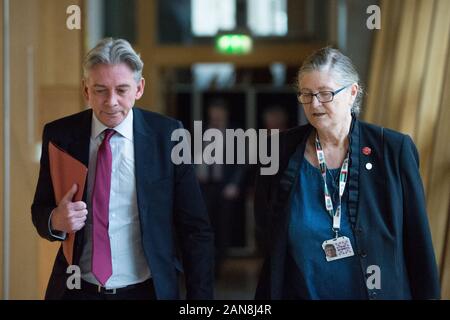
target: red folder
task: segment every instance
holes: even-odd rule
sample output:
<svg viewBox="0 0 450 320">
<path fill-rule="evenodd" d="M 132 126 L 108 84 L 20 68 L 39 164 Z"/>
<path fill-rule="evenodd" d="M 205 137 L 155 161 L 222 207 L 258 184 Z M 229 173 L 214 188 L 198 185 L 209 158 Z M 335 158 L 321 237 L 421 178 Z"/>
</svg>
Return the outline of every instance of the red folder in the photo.
<svg viewBox="0 0 450 320">
<path fill-rule="evenodd" d="M 62 198 L 71 188 L 73 184 L 77 184 L 78 189 L 72 200 L 73 202 L 82 200 L 83 193 L 88 170 L 86 166 L 78 160 L 74 158 L 65 151 L 60 148 L 52 142 L 49 142 L 49 151 L 50 171 L 54 192 L 56 204 L 58 205 Z M 72 265 L 74 238 L 75 240 L 75 233 L 69 233 L 66 239 L 62 243 L 64 255 L 69 265 Z"/>
</svg>

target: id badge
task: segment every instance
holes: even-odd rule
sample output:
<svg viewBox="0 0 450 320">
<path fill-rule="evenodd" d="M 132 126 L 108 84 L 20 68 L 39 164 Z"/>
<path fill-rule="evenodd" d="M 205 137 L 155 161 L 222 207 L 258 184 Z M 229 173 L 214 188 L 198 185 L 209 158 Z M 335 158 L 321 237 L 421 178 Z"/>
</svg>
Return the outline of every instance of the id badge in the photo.
<svg viewBox="0 0 450 320">
<path fill-rule="evenodd" d="M 322 247 L 325 253 L 325 257 L 328 262 L 352 256 L 355 255 L 350 241 L 345 235 L 340 237 L 327 240 L 322 243 Z"/>
</svg>

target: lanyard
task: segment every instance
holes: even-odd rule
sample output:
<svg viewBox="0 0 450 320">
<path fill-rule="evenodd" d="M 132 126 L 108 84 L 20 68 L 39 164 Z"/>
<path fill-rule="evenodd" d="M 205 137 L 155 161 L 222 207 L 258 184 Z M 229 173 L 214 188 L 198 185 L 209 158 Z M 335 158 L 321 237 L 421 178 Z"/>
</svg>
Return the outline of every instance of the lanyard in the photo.
<svg viewBox="0 0 450 320">
<path fill-rule="evenodd" d="M 316 135 L 315 144 L 317 157 L 319 164 L 324 183 L 324 191 L 325 205 L 326 209 L 333 220 L 333 225 L 332 229 L 335 233 L 335 237 L 337 238 L 339 233 L 340 228 L 341 216 L 341 201 L 345 188 L 348 176 L 348 168 L 349 156 L 348 152 L 340 171 L 339 180 L 339 204 L 334 212 L 331 196 L 329 192 L 326 180 L 327 165 L 326 165 L 324 152 L 321 146 L 319 138 L 317 132 Z"/>
</svg>

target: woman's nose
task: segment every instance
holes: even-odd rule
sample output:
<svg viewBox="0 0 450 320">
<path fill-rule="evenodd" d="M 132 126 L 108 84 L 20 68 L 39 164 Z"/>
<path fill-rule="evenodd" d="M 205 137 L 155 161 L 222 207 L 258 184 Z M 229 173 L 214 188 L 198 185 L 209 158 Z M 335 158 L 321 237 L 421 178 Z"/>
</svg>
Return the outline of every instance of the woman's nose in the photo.
<svg viewBox="0 0 450 320">
<path fill-rule="evenodd" d="M 319 101 L 317 96 L 315 95 L 312 96 L 311 106 L 313 107 L 320 106 L 321 104 L 321 102 Z"/>
</svg>

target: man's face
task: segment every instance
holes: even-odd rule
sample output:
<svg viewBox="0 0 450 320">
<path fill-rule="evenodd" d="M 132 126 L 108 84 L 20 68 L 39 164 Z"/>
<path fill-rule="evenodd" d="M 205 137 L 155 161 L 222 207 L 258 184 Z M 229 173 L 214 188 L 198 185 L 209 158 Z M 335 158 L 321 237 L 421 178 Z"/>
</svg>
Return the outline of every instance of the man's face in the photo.
<svg viewBox="0 0 450 320">
<path fill-rule="evenodd" d="M 145 82 L 143 78 L 137 82 L 134 78 L 134 72 L 124 63 L 114 65 L 104 64 L 99 64 L 89 70 L 87 79 L 83 80 L 83 93 L 88 104 L 93 110 L 98 120 L 106 126 L 112 128 L 120 124 L 126 117 L 128 113 L 134 105 L 136 100 L 140 99 L 144 91 Z"/>
</svg>

